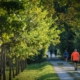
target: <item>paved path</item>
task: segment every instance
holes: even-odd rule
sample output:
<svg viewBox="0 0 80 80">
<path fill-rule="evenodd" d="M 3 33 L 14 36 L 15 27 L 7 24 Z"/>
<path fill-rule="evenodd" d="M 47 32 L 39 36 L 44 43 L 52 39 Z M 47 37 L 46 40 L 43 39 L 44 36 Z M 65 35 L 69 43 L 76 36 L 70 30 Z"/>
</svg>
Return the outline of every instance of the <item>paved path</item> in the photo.
<svg viewBox="0 0 80 80">
<path fill-rule="evenodd" d="M 54 68 L 60 79 L 60 80 L 80 80 L 80 70 L 77 71 L 74 71 L 74 67 L 68 63 L 66 64 L 65 62 L 57 58 L 54 58 L 54 59 L 48 59 L 51 64 L 53 64 Z M 70 74 L 72 74 L 70 75 Z M 73 75 L 71 76 L 71 75 Z"/>
</svg>

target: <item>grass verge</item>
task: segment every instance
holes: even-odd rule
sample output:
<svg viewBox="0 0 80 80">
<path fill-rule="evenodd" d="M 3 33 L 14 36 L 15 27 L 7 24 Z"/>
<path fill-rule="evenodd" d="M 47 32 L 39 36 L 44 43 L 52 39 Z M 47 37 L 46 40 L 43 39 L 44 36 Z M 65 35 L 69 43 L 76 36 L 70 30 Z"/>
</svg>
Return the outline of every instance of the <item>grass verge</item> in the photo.
<svg viewBox="0 0 80 80">
<path fill-rule="evenodd" d="M 25 70 L 19 74 L 19 75 L 12 79 L 13 80 L 60 80 L 55 72 L 53 68 L 53 64 L 52 66 L 49 62 L 45 61 L 46 62 L 43 62 L 39 64 L 32 64 L 27 66 L 26 70 Z"/>
</svg>

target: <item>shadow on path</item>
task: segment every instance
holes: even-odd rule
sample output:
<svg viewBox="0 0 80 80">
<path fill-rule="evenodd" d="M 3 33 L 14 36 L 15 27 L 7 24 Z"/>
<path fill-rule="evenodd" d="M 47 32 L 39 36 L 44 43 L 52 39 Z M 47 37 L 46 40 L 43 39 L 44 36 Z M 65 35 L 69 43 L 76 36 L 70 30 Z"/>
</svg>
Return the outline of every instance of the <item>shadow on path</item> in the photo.
<svg viewBox="0 0 80 80">
<path fill-rule="evenodd" d="M 70 70 L 68 71 L 72 70 L 70 71 L 74 70 L 74 67 L 71 65 L 67 63 L 66 65 L 65 61 L 60 60 L 58 57 L 56 58 L 48 58 L 47 60 L 54 66 L 54 70 L 55 70 L 60 79 L 61 80 L 74 80 L 73 77 L 70 76 L 67 71 Z"/>
<path fill-rule="evenodd" d="M 80 70 L 79 68 L 76 72 L 74 69 L 74 66 L 70 64 L 65 62 L 65 61 L 62 60 L 57 57 L 58 58 L 53 57 L 55 58 L 48 58 L 47 60 L 54 66 L 54 70 L 55 70 L 60 79 L 61 80 L 80 80 Z"/>
</svg>

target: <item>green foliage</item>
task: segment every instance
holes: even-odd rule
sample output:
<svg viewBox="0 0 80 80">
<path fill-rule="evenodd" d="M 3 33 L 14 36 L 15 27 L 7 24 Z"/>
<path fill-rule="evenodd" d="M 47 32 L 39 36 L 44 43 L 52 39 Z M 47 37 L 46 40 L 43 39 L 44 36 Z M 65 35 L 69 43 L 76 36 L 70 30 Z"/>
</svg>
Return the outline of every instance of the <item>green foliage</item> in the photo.
<svg viewBox="0 0 80 80">
<path fill-rule="evenodd" d="M 79 38 L 80 34 L 79 32 L 80 30 L 78 29 L 76 29 L 74 30 L 76 35 L 74 37 L 74 42 L 73 40 L 74 46 L 74 48 L 77 48 L 80 53 L 80 46 L 79 48 L 80 44 L 79 42 L 80 40 L 80 36 Z"/>
<path fill-rule="evenodd" d="M 7 11 L 9 13 L 7 14 L 14 13 L 15 10 L 24 9 L 23 6 L 23 4 L 21 2 L 17 1 L 2 1 L 4 2 L 0 2 L 0 7 Z"/>
<path fill-rule="evenodd" d="M 64 1 L 62 0 L 61 1 L 59 0 L 53 1 L 55 0 L 50 0 L 46 1 L 42 0 L 38 1 L 33 0 L 31 1 L 27 0 L 21 1 L 16 0 L 18 1 L 13 0 L 15 1 L 4 1 L 0 2 L 0 11 L 1 9 L 0 16 L 0 21 L 1 31 L 0 29 L 1 37 L 1 44 L 9 42 L 14 42 L 14 40 L 17 44 L 25 46 L 25 48 L 24 48 L 21 46 L 16 46 L 15 44 L 15 48 L 20 48 L 18 49 L 16 49 L 17 51 L 16 53 L 18 54 L 19 53 L 20 55 L 23 54 L 25 55 L 25 53 L 27 57 L 30 56 L 35 56 L 35 54 L 38 55 L 39 53 L 38 51 L 42 50 L 44 48 L 45 51 L 43 52 L 46 52 L 49 45 L 50 44 L 58 45 L 56 44 L 60 43 L 60 39 L 61 39 L 61 43 L 62 45 L 67 43 L 67 45 L 64 45 L 62 49 L 67 48 L 69 48 L 70 44 L 69 46 L 68 43 L 73 45 L 72 39 L 73 41 L 74 37 L 73 29 L 77 26 L 79 27 L 80 24 L 79 23 L 78 17 L 80 16 L 79 13 L 79 9 L 80 5 L 79 5 L 78 1 L 74 0 L 73 2 L 65 0 Z M 64 31 L 60 36 L 58 35 L 62 32 L 60 30 Z M 63 37 L 63 35 L 64 34 L 65 34 L 64 36 L 67 36 L 67 38 Z M 65 38 L 65 41 L 62 40 Z M 11 39 L 13 36 L 13 40 Z M 71 28 L 68 27 L 72 26 L 71 27 Z M 47 8 L 46 6 L 47 4 Z M 76 20 L 76 24 L 75 22 Z M 67 27 L 66 25 L 67 23 Z M 20 51 L 18 50 L 20 49 Z M 12 51 L 14 52 L 16 51 Z M 71 5 L 73 6 L 70 6 Z M 70 29 L 67 29 L 68 28 Z"/>
<path fill-rule="evenodd" d="M 60 39 L 61 43 L 59 45 L 62 55 L 63 55 L 63 53 L 65 50 L 66 48 L 68 50 L 69 54 L 71 54 L 74 48 L 73 42 L 75 33 L 71 30 L 71 26 L 70 26 L 66 24 L 65 23 L 64 28 L 65 29 L 60 35 Z"/>
<path fill-rule="evenodd" d="M 1 35 L 1 39 L 0 42 L 2 46 L 5 43 L 10 43 L 10 46 L 8 46 L 11 50 L 11 55 L 9 52 L 8 55 L 10 57 L 12 56 L 21 57 L 19 58 L 23 60 L 27 58 L 29 59 L 30 57 L 33 61 L 35 58 L 35 60 L 39 58 L 40 59 L 44 57 L 47 51 L 48 47 L 50 43 L 54 43 L 56 45 L 58 42 L 59 44 L 59 38 L 58 34 L 60 34 L 60 30 L 59 29 L 58 30 L 56 24 L 54 27 L 50 28 L 52 26 L 53 22 L 52 16 L 50 15 L 49 16 L 49 6 L 48 8 L 44 8 L 43 3 L 42 1 L 42 3 L 39 1 L 32 0 L 32 1 L 27 0 L 21 1 L 16 0 L 12 1 L 4 1 L 0 2 L 1 6 L 0 4 L 0 10 L 3 12 L 0 12 L 0 24 L 1 28 L 0 33 L 1 33 L 0 37 Z M 55 12 L 54 11 L 52 7 L 53 12 L 50 13 L 51 14 Z M 50 7 L 52 5 L 51 3 Z M 54 22 L 56 20 L 55 18 Z M 36 58 L 35 56 L 36 54 Z"/>
<path fill-rule="evenodd" d="M 77 34 L 79 33 L 75 34 L 77 30 L 78 29 L 79 29 L 80 24 L 78 23 L 80 23 L 79 19 L 78 19 L 80 15 L 78 14 L 80 13 L 79 9 L 80 5 L 80 1 L 78 0 L 70 1 L 72 0 L 55 0 L 57 1 L 53 0 L 54 6 L 54 8 L 56 12 L 55 13 L 57 14 L 53 14 L 53 19 L 56 18 L 58 19 L 55 21 L 55 22 L 58 27 L 59 30 L 62 30 L 62 33 L 60 35 L 60 44 L 56 45 L 60 48 L 61 53 L 63 53 L 65 49 L 67 49 L 69 53 L 70 54 L 71 54 L 74 48 L 77 47 L 79 50 L 79 45 L 76 44 L 77 42 L 78 37 Z M 76 38 L 75 40 L 76 37 L 73 36 L 77 36 L 77 40 Z M 73 43 L 74 40 L 75 44 Z"/>
</svg>

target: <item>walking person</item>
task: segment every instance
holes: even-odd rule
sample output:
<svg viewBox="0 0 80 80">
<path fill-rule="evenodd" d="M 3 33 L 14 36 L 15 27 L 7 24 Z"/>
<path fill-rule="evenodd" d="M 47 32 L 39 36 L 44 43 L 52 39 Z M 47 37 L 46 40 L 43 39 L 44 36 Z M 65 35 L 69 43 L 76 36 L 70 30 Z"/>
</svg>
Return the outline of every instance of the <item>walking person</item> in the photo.
<svg viewBox="0 0 80 80">
<path fill-rule="evenodd" d="M 57 56 L 57 49 L 54 50 L 55 56 L 56 58 Z"/>
<path fill-rule="evenodd" d="M 78 66 L 79 58 L 79 53 L 76 48 L 73 53 L 72 51 L 71 57 L 71 61 L 73 61 L 75 70 L 77 70 Z"/>
<path fill-rule="evenodd" d="M 51 48 L 50 53 L 50 58 L 52 58 L 53 50 Z"/>
<path fill-rule="evenodd" d="M 67 63 L 67 62 L 69 56 L 69 54 L 66 49 L 63 55 L 66 63 Z"/>
</svg>

